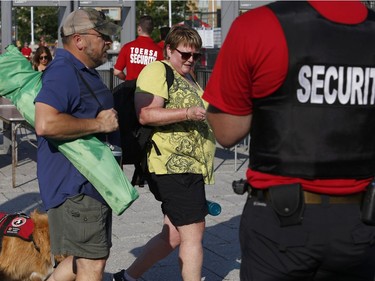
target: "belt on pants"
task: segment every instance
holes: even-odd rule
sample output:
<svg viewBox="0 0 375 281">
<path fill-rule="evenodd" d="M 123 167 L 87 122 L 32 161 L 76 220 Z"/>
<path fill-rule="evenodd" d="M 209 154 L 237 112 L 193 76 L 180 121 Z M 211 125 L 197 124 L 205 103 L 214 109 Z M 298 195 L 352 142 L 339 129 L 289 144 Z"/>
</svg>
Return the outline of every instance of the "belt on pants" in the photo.
<svg viewBox="0 0 375 281">
<path fill-rule="evenodd" d="M 315 193 L 307 191 L 303 191 L 305 204 L 320 204 L 324 203 L 333 204 L 350 204 L 361 203 L 364 195 L 364 192 L 357 193 L 353 194 L 343 195 L 332 195 Z M 270 200 L 270 194 L 268 189 L 256 189 L 252 188 L 250 193 L 251 197 L 259 197 L 259 193 L 262 194 L 264 199 Z"/>
</svg>

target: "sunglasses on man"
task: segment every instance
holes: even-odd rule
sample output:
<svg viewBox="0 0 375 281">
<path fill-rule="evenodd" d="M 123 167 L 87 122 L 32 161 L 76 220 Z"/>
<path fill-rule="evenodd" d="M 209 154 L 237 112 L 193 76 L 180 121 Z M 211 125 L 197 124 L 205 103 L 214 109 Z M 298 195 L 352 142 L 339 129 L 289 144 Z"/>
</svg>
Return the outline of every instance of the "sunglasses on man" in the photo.
<svg viewBox="0 0 375 281">
<path fill-rule="evenodd" d="M 193 57 L 193 60 L 196 61 L 203 55 L 200 53 L 184 52 L 182 52 L 177 49 L 175 49 L 181 56 L 182 60 L 188 61 L 187 60 L 191 57 Z"/>
</svg>

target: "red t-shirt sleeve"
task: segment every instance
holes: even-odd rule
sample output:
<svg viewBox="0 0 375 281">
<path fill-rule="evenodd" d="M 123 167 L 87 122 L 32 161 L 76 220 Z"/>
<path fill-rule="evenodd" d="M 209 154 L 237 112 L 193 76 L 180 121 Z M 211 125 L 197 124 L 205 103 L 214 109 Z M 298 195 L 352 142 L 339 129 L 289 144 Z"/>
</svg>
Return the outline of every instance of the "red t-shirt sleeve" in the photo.
<svg viewBox="0 0 375 281">
<path fill-rule="evenodd" d="M 117 58 L 116 62 L 114 66 L 115 69 L 122 71 L 125 69 L 126 65 L 126 59 L 128 56 L 128 48 L 129 50 L 128 44 L 125 44 L 121 49 Z"/>
<path fill-rule="evenodd" d="M 285 78 L 288 66 L 288 56 L 287 47 L 283 32 L 277 19 L 273 13 L 266 7 L 262 7 L 247 12 L 236 19 L 233 23 L 230 29 L 217 58 L 213 71 L 204 93 L 203 98 L 212 105 L 227 113 L 235 115 L 247 115 L 252 113 L 252 99 L 266 96 L 271 94 L 280 87 Z"/>
</svg>

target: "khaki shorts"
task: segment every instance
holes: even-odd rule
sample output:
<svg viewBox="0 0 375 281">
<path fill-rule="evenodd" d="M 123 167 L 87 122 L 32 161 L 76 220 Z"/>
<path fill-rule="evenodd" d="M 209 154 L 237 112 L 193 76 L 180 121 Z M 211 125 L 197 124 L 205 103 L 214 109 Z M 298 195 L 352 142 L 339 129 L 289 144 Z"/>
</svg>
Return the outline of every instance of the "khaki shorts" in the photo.
<svg viewBox="0 0 375 281">
<path fill-rule="evenodd" d="M 112 221 L 112 213 L 110 208 L 93 198 L 82 194 L 80 194 L 67 199 L 62 205 L 48 210 L 48 212 L 51 246 L 51 252 L 55 255 L 62 255 L 73 256 L 92 259 L 99 259 L 108 257 L 110 249 L 112 245 L 111 237 Z"/>
</svg>

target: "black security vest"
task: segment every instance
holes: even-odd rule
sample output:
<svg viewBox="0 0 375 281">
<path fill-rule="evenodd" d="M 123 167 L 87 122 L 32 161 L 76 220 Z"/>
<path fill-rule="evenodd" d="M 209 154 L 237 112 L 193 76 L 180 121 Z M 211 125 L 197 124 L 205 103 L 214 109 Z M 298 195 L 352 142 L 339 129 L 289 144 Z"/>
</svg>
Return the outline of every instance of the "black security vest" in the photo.
<svg viewBox="0 0 375 281">
<path fill-rule="evenodd" d="M 312 179 L 323 178 L 363 178 L 375 175 L 375 13 L 370 10 L 366 21 L 357 25 L 338 24 L 325 19 L 306 2 L 279 2 L 268 5 L 278 18 L 283 29 L 288 47 L 289 61 L 288 74 L 284 83 L 276 92 L 267 97 L 253 100 L 253 116 L 251 134 L 250 169 L 266 173 Z"/>
</svg>

